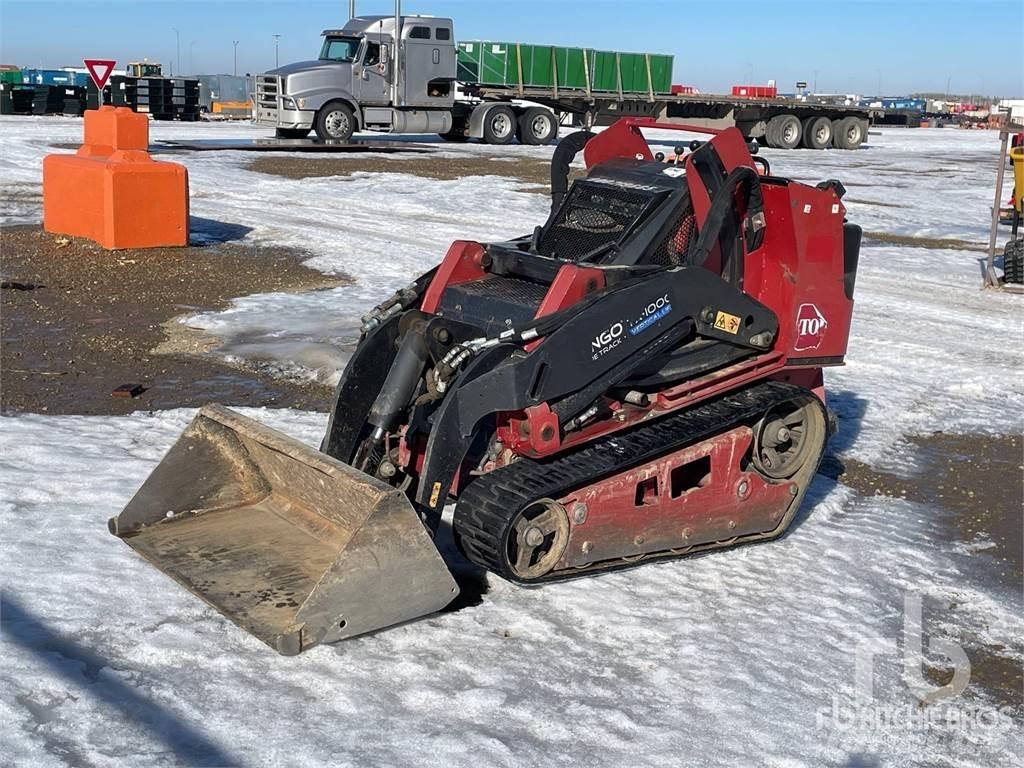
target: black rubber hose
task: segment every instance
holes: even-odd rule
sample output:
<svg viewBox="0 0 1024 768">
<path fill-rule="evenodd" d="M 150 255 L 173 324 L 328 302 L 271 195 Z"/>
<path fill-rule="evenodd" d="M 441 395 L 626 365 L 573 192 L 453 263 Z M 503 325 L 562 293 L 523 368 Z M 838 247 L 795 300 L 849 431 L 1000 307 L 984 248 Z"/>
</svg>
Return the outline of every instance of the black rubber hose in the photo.
<svg viewBox="0 0 1024 768">
<path fill-rule="evenodd" d="M 553 154 L 551 162 L 551 195 L 552 201 L 551 210 L 552 214 L 557 210 L 568 190 L 568 177 L 570 165 L 577 155 L 584 147 L 588 141 L 596 135 L 592 131 L 582 130 L 568 135 L 560 140 Z"/>
<path fill-rule="evenodd" d="M 758 173 L 750 167 L 740 166 L 729 173 L 722 186 L 716 193 L 694 249 L 688 256 L 688 260 L 692 265 L 701 266 L 717 242 L 726 218 L 733 211 L 735 190 L 744 184 L 746 217 L 751 217 L 763 211 L 763 197 Z"/>
</svg>

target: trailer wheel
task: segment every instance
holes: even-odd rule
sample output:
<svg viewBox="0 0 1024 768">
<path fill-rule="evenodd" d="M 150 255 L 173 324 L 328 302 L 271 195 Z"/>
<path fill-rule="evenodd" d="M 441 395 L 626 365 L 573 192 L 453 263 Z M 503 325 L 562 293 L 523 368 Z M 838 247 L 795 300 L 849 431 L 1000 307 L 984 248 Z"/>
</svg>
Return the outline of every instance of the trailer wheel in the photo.
<svg viewBox="0 0 1024 768">
<path fill-rule="evenodd" d="M 314 127 L 317 135 L 321 140 L 348 141 L 355 131 L 356 123 L 353 111 L 348 105 L 341 101 L 332 101 L 322 107 L 317 114 Z"/>
<path fill-rule="evenodd" d="M 517 137 L 521 143 L 529 145 L 545 145 L 550 143 L 557 133 L 558 125 L 553 112 L 543 107 L 531 107 L 522 113 L 518 118 Z"/>
<path fill-rule="evenodd" d="M 819 150 L 824 149 L 830 146 L 832 141 L 832 123 L 829 118 L 822 116 L 812 116 L 804 119 L 802 124 L 803 132 L 802 144 L 807 148 Z"/>
<path fill-rule="evenodd" d="M 861 145 L 866 137 L 867 129 L 866 122 L 856 117 L 851 116 L 833 122 L 833 143 L 838 148 L 846 150 L 855 150 Z"/>
<path fill-rule="evenodd" d="M 301 139 L 306 137 L 309 133 L 311 129 L 299 129 L 277 128 L 275 130 L 275 137 L 283 139 Z"/>
<path fill-rule="evenodd" d="M 508 106 L 503 104 L 494 107 L 488 111 L 484 121 L 483 137 L 486 144 L 503 145 L 511 143 L 515 136 L 517 120 L 514 111 Z"/>
<path fill-rule="evenodd" d="M 773 117 L 769 122 L 766 132 L 769 146 L 780 149 L 794 149 L 800 144 L 802 127 L 799 119 L 790 113 Z"/>
</svg>

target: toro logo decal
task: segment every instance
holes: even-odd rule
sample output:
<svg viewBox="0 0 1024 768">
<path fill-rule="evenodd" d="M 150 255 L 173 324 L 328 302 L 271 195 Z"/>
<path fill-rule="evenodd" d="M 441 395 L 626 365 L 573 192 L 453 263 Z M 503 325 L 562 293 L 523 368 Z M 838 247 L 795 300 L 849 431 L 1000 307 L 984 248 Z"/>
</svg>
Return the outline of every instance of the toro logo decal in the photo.
<svg viewBox="0 0 1024 768">
<path fill-rule="evenodd" d="M 794 343 L 794 350 L 799 351 L 817 349 L 823 340 L 828 323 L 825 317 L 813 303 L 804 303 L 799 306 L 796 319 L 797 338 Z"/>
</svg>

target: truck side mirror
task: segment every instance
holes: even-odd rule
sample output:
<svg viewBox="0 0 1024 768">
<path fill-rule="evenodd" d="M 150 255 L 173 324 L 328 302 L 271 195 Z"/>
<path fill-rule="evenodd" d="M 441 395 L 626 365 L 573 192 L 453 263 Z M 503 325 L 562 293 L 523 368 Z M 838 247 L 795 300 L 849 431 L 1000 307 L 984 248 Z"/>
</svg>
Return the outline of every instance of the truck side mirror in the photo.
<svg viewBox="0 0 1024 768">
<path fill-rule="evenodd" d="M 390 50 L 388 45 L 382 45 L 380 49 L 380 65 L 385 66 L 388 64 L 390 56 Z"/>
</svg>

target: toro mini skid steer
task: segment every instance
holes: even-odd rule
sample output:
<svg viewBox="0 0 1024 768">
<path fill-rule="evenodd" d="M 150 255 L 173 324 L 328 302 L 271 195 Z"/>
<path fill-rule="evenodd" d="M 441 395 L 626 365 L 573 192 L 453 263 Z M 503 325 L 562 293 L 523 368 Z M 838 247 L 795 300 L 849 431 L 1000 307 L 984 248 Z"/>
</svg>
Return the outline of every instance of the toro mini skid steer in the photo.
<svg viewBox="0 0 1024 768">
<path fill-rule="evenodd" d="M 822 367 L 841 364 L 846 350 L 861 229 L 845 222 L 841 183 L 829 180 L 814 187 L 771 176 L 765 160 L 753 157 L 737 129 L 711 130 L 625 118 L 596 136 L 579 132 L 563 139 L 552 164 L 553 206 L 547 222 L 520 239 L 498 243 L 454 242 L 440 265 L 366 315 L 359 345 L 345 369 L 320 452 L 219 406 L 205 406 L 109 529 L 143 557 L 283 655 L 438 612 L 459 590 L 434 542 L 448 500 L 456 500 L 451 525 L 455 543 L 468 560 L 515 583 L 535 584 L 779 536 L 790 524 L 822 457 L 831 422 L 824 404 Z M 712 134 L 667 158 L 652 155 L 641 128 L 682 129 Z M 568 162 L 582 147 L 589 173 L 567 187 Z"/>
</svg>

